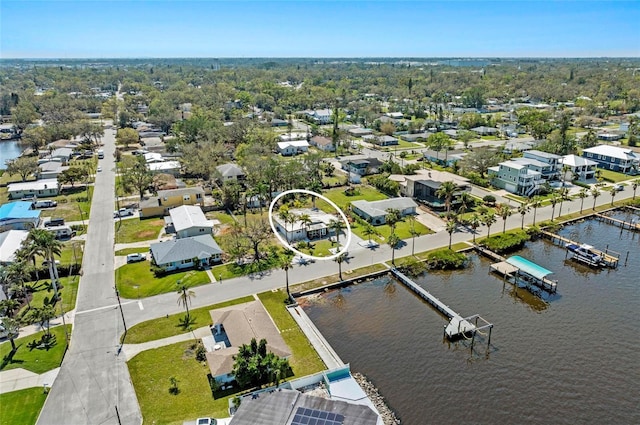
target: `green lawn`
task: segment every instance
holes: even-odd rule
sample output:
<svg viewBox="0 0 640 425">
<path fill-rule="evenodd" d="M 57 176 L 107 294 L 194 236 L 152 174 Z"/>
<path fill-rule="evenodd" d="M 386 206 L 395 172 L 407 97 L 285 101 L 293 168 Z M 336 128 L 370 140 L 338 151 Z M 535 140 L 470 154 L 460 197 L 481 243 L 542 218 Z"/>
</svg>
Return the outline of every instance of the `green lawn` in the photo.
<svg viewBox="0 0 640 425">
<path fill-rule="evenodd" d="M 41 218 L 46 221 L 50 218 L 63 218 L 66 222 L 88 220 L 89 218 L 92 196 L 94 188 L 90 186 L 87 191 L 82 187 L 78 187 L 68 190 L 63 194 L 49 199 L 56 200 L 58 203 L 57 207 L 52 209 L 42 209 Z"/>
<path fill-rule="evenodd" d="M 311 242 L 311 248 L 306 248 L 302 249 L 300 248 L 296 248 L 300 251 L 313 256 L 323 257 L 332 255 L 329 249 L 336 247 L 338 243 L 334 243 L 327 239 Z"/>
<path fill-rule="evenodd" d="M 0 414 L 0 425 L 28 425 L 35 424 L 46 399 L 47 395 L 44 393 L 43 388 L 36 387 L 0 394 L 0 405 L 2 408 L 2 414 Z"/>
<path fill-rule="evenodd" d="M 326 367 L 313 347 L 285 307 L 286 292 L 283 290 L 272 292 L 271 291 L 258 294 L 258 296 L 281 333 L 284 340 L 292 351 L 292 355 L 289 360 L 293 370 L 294 374 L 297 378 L 318 372 L 326 369 Z"/>
<path fill-rule="evenodd" d="M 219 220 L 222 225 L 231 225 L 235 223 L 235 222 L 232 216 L 225 212 L 220 211 L 216 211 L 214 212 L 209 212 L 205 214 L 208 219 L 215 219 Z"/>
<path fill-rule="evenodd" d="M 128 361 L 129 370 L 145 424 L 171 424 L 182 425 L 184 420 L 194 420 L 199 417 L 228 417 L 228 397 L 213 399 L 207 376 L 210 372 L 206 362 L 201 363 L 195 360 L 194 351 L 191 347 L 194 341 L 173 344 L 156 349 L 144 351 Z M 174 395 L 169 392 L 171 377 L 176 377 L 179 393 Z"/>
<path fill-rule="evenodd" d="M 125 248 L 127 249 L 122 249 L 115 252 L 116 257 L 117 256 L 124 256 L 129 254 L 138 253 L 145 253 L 149 250 L 146 248 Z"/>
<path fill-rule="evenodd" d="M 84 241 L 68 241 L 63 243 L 63 248 L 62 248 L 60 256 L 55 259 L 59 260 L 61 265 L 77 264 L 79 267 L 82 263 L 83 255 Z M 41 265 L 44 260 L 44 257 L 36 256 L 36 264 L 43 269 L 44 276 L 48 276 L 48 268 Z"/>
<path fill-rule="evenodd" d="M 134 344 L 146 342 L 178 335 L 186 332 L 183 326 L 180 325 L 179 320 L 183 318 L 185 313 L 180 313 L 143 322 L 136 325 L 128 329 L 125 343 Z M 190 310 L 190 317 L 193 319 L 192 328 L 197 328 L 211 324 L 210 310 L 253 301 L 254 299 L 251 295 L 241 298 L 208 306 Z M 176 301 L 178 296 L 176 294 Z"/>
<path fill-rule="evenodd" d="M 57 288 L 62 298 L 62 307 L 64 312 L 67 312 L 75 308 L 79 279 L 78 275 L 60 278 L 60 286 Z M 32 298 L 30 302 L 32 308 L 38 308 L 43 306 L 45 298 L 52 298 L 54 292 L 52 288 L 49 284 L 51 280 L 45 279 L 35 282 L 29 282 L 24 285 L 29 286 L 35 290 L 32 294 Z M 27 314 L 29 308 L 26 304 L 19 312 L 20 315 Z M 56 305 L 56 313 L 59 315 L 60 307 Z"/>
<path fill-rule="evenodd" d="M 132 219 L 121 220 L 115 220 L 115 233 L 116 243 L 130 243 L 156 239 L 164 225 L 164 219 L 151 219 L 141 220 L 137 218 Z"/>
<path fill-rule="evenodd" d="M 345 193 L 345 188 L 339 188 L 331 189 L 323 193 L 323 195 L 332 201 L 342 209 L 346 210 L 349 203 L 358 200 L 362 200 L 373 201 L 387 199 L 388 197 L 371 186 L 363 185 L 355 186 L 356 194 L 352 196 L 347 196 Z M 319 201 L 318 207 L 324 210 Z M 331 213 L 335 213 L 331 207 L 328 207 L 332 209 Z"/>
<path fill-rule="evenodd" d="M 29 349 L 28 345 L 33 341 L 39 341 L 44 334 L 44 331 L 28 336 L 16 339 L 15 341 L 17 349 L 13 356 L 10 356 L 11 350 L 11 345 L 9 341 L 3 342 L 0 346 L 0 357 L 3 361 L 0 365 L 0 370 L 8 370 L 18 368 L 22 368 L 33 372 L 39 374 L 49 371 L 60 366 L 66 350 L 64 326 L 58 326 L 51 329 L 51 334 L 56 337 L 57 342 L 53 347 L 48 350 L 39 348 Z M 66 325 L 67 331 L 71 333 L 71 325 Z"/>
<path fill-rule="evenodd" d="M 205 271 L 187 271 L 172 273 L 162 277 L 157 278 L 150 270 L 150 264 L 147 260 L 135 263 L 128 264 L 116 269 L 116 284 L 122 298 L 134 299 L 138 297 L 146 297 L 176 291 L 176 282 L 179 280 L 191 287 L 205 284 L 211 282 Z"/>
<path fill-rule="evenodd" d="M 601 169 L 598 170 L 601 172 L 601 177 L 605 180 L 610 181 L 616 183 L 622 181 L 628 180 L 632 178 L 633 177 L 622 173 L 621 173 L 609 170 Z"/>
<path fill-rule="evenodd" d="M 383 243 L 388 239 L 391 233 L 391 228 L 388 224 L 375 226 L 374 227 L 378 235 L 372 235 L 371 240 Z M 396 224 L 396 235 L 402 239 L 408 240 L 412 237 L 410 232 L 411 226 L 408 220 L 406 218 Z M 354 221 L 351 225 L 352 232 L 364 240 L 369 240 L 369 236 L 364 235 L 364 226 Z M 433 231 L 417 221 L 414 224 L 414 229 L 422 235 L 434 233 Z"/>
</svg>

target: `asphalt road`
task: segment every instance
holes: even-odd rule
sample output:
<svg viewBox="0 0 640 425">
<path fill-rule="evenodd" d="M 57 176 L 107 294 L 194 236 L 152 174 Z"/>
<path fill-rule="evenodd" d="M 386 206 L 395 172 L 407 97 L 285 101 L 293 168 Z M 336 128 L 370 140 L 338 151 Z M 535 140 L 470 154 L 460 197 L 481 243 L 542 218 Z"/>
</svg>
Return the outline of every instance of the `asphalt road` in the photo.
<svg viewBox="0 0 640 425">
<path fill-rule="evenodd" d="M 115 148 L 115 130 L 107 129 L 103 138 L 105 158 L 100 160 L 103 171 L 97 174 L 83 261 L 83 276 L 81 277 L 77 299 L 75 320 L 71 344 L 62 364 L 60 372 L 52 388 L 39 417 L 38 424 L 141 424 L 142 418 L 136 397 L 123 356 L 118 356 L 119 338 L 124 329 L 117 302 L 114 286 L 114 225 L 113 214 L 114 206 L 115 164 L 113 155 Z"/>
</svg>

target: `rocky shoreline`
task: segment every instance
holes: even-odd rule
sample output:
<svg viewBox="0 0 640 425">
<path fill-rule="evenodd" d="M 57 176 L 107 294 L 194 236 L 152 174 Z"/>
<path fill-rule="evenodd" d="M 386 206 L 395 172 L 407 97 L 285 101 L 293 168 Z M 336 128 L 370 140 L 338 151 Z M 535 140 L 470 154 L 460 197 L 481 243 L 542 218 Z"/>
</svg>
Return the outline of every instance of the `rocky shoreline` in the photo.
<svg viewBox="0 0 640 425">
<path fill-rule="evenodd" d="M 379 392 L 377 388 L 363 375 L 359 373 L 353 373 L 353 376 L 357 383 L 362 387 L 364 391 L 371 400 L 381 416 L 385 425 L 397 425 L 402 424 L 400 420 L 392 410 L 388 406 L 385 401 L 383 396 Z"/>
</svg>

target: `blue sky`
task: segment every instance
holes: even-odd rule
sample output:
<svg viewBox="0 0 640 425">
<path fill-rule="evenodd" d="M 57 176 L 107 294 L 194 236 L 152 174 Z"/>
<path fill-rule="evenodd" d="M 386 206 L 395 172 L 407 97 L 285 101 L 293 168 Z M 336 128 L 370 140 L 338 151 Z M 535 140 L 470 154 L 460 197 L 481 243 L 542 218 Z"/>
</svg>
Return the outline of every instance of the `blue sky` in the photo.
<svg viewBox="0 0 640 425">
<path fill-rule="evenodd" d="M 640 1 L 479 1 L 311 1 L 126 1 L 21 1 L 1 0 L 0 5 L 0 58 L 19 58 L 204 57 L 495 57 L 567 57 L 640 56 Z"/>
</svg>

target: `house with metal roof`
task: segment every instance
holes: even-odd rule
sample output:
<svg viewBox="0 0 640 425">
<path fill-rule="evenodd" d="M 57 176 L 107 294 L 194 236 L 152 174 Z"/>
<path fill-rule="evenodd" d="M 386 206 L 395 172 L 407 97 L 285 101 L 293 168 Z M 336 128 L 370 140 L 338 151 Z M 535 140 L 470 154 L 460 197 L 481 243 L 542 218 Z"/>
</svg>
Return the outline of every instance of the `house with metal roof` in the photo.
<svg viewBox="0 0 640 425">
<path fill-rule="evenodd" d="M 3 204 L 0 208 L 0 229 L 5 230 L 29 230 L 38 226 L 40 222 L 40 216 L 41 210 L 32 210 L 32 202 L 26 202 L 18 201 Z"/>
<path fill-rule="evenodd" d="M 415 214 L 418 205 L 410 197 L 399 197 L 382 200 L 374 201 L 359 200 L 351 202 L 352 211 L 359 216 L 374 225 L 380 225 L 385 224 L 387 212 L 388 209 L 397 209 L 402 217 Z"/>
<path fill-rule="evenodd" d="M 298 155 L 296 154 L 307 152 L 309 147 L 309 143 L 305 140 L 292 140 L 294 141 L 278 142 L 277 145 L 277 152 L 283 156 L 287 156 Z"/>
<path fill-rule="evenodd" d="M 590 148 L 584 149 L 581 156 L 596 162 L 598 167 L 609 170 L 634 175 L 638 173 L 640 156 L 632 150 L 628 148 L 624 148 L 607 145 L 601 145 Z"/>
<path fill-rule="evenodd" d="M 188 237 L 150 244 L 151 261 L 157 266 L 168 272 L 177 270 L 213 264 L 221 261 L 223 252 L 210 234 L 198 236 Z"/>
<path fill-rule="evenodd" d="M 567 175 L 563 176 L 563 179 L 567 179 L 571 180 L 575 179 L 582 180 L 587 180 L 595 178 L 595 171 L 598 163 L 589 159 L 572 154 L 563 156 L 560 160 L 560 163 L 563 168 L 568 167 Z"/>
<path fill-rule="evenodd" d="M 15 254 L 20 248 L 23 242 L 28 236 L 29 232 L 24 230 L 10 230 L 0 233 L 0 265 L 7 265 L 13 263 L 16 259 Z"/>
<path fill-rule="evenodd" d="M 8 185 L 8 191 L 9 199 L 21 199 L 27 197 L 31 197 L 44 198 L 57 196 L 59 193 L 59 188 L 57 179 L 45 179 L 40 180 L 16 183 L 12 183 Z"/>
<path fill-rule="evenodd" d="M 192 205 L 184 205 L 169 210 L 168 223 L 175 233 L 177 238 L 183 238 L 208 234 L 212 234 L 214 225 L 212 220 L 208 220 L 204 214 L 200 206 Z"/>
</svg>

